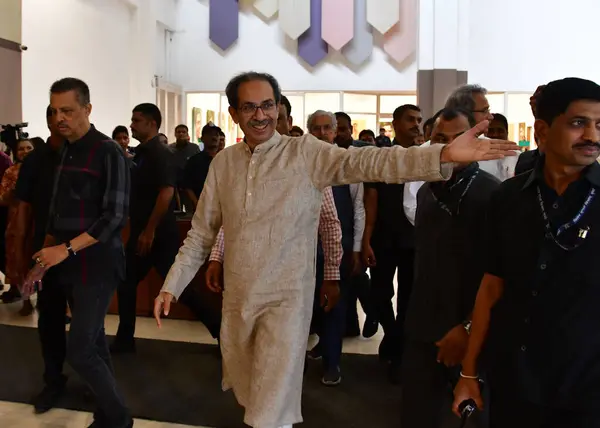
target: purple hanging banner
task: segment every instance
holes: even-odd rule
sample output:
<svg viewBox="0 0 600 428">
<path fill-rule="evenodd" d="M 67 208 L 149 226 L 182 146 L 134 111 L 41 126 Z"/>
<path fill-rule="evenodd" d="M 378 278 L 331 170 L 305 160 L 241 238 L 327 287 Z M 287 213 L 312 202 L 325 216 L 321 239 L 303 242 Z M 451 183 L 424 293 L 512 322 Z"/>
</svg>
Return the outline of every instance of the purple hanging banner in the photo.
<svg viewBox="0 0 600 428">
<path fill-rule="evenodd" d="M 239 33 L 239 7 L 238 0 L 209 0 L 209 39 L 223 50 L 227 50 L 238 39 Z"/>
<path fill-rule="evenodd" d="M 314 67 L 321 61 L 327 57 L 328 51 L 328 45 L 322 38 L 322 0 L 311 0 L 311 9 L 310 14 L 311 20 L 311 24 L 309 29 L 298 38 L 298 55 L 302 58 L 310 65 Z"/>
</svg>

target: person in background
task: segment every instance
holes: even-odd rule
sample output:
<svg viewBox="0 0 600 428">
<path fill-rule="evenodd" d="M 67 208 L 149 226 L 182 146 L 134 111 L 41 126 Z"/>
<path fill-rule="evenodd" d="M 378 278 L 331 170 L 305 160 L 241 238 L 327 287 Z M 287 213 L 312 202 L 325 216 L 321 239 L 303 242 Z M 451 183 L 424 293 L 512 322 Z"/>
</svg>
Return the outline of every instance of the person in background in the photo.
<svg viewBox="0 0 600 428">
<path fill-rule="evenodd" d="M 190 214 L 195 211 L 198 201 L 206 180 L 211 162 L 219 151 L 220 137 L 221 129 L 215 125 L 207 124 L 202 128 L 201 135 L 201 139 L 203 143 L 204 149 L 189 159 L 185 167 L 182 186 L 191 205 Z"/>
<path fill-rule="evenodd" d="M 226 137 L 225 133 L 221 130 L 220 129 L 219 138 L 219 143 L 218 152 L 222 151 L 225 148 L 226 144 Z"/>
<path fill-rule="evenodd" d="M 15 256 L 21 259 L 16 264 L 31 267 L 31 254 L 41 249 L 45 239 L 55 172 L 60 160 L 60 153 L 64 145 L 64 139 L 59 133 L 52 110 L 49 105 L 46 112 L 47 125 L 50 133 L 47 143 L 35 148 L 31 154 L 27 156 L 21 166 L 15 190 L 15 196 L 18 200 L 15 217 Z M 66 350 L 65 314 L 67 310 L 67 288 L 60 280 L 56 268 L 50 268 L 43 278 L 44 286 L 37 294 L 37 305 L 38 317 L 37 324 L 44 366 L 43 380 L 45 388 L 33 398 L 32 403 L 36 413 L 44 413 L 53 408 L 64 392 L 67 379 L 63 372 Z M 31 229 L 33 231 L 31 253 L 27 250 Z M 10 288 L 17 291 L 16 296 L 21 297 L 15 286 Z"/>
<path fill-rule="evenodd" d="M 487 138 L 501 139 L 508 140 L 508 122 L 507 118 L 503 115 L 498 113 L 494 113 L 492 121 L 491 121 L 487 131 L 485 134 Z"/>
<path fill-rule="evenodd" d="M 484 270 L 484 259 L 481 247 L 485 238 L 485 222 L 489 199 L 492 193 L 499 185 L 499 180 L 487 173 L 480 170 L 477 163 L 455 164 L 453 176 L 448 182 L 426 183 L 419 189 L 415 228 L 415 279 L 405 321 L 405 349 L 401 368 L 403 390 L 400 413 L 402 427 L 440 428 L 449 385 L 454 385 L 458 374 L 458 366 L 464 355 L 468 338 L 468 330 L 475 298 Z M 448 144 L 475 125 L 473 116 L 461 110 L 444 109 L 435 123 L 431 139 L 434 144 Z M 478 427 L 485 427 L 478 419 Z M 479 414 L 471 418 L 479 419 Z"/>
<path fill-rule="evenodd" d="M 340 365 L 342 350 L 342 345 L 347 319 L 346 313 L 352 278 L 361 273 L 362 269 L 360 257 L 361 243 L 364 230 L 365 217 L 363 200 L 364 192 L 362 183 L 332 187 L 335 205 L 341 228 L 341 237 L 343 256 L 339 267 L 340 275 L 340 298 L 337 305 L 326 313 L 320 305 L 320 296 L 322 265 L 318 251 L 317 276 L 313 316 L 316 320 L 315 324 L 319 337 L 319 342 L 308 353 L 309 359 L 323 359 L 323 376 L 321 382 L 327 386 L 335 386 L 341 383 L 341 374 Z M 310 133 L 322 141 L 333 145 L 337 129 L 336 116 L 329 112 L 317 111 L 308 117 L 307 128 Z"/>
<path fill-rule="evenodd" d="M 343 112 L 336 112 L 335 115 L 337 123 L 337 129 L 333 131 L 335 131 L 335 137 L 334 141 L 337 146 L 341 147 L 346 149 L 352 146 L 355 147 L 362 147 L 372 145 L 367 142 L 359 140 L 354 140 L 353 135 L 353 130 L 351 117 L 347 113 Z"/>
<path fill-rule="evenodd" d="M 132 112 L 131 128 L 132 136 L 140 142 L 133 160 L 134 166 L 131 172 L 131 182 L 129 219 L 130 233 L 125 249 L 126 259 L 126 276 L 117 288 L 119 324 L 116 336 L 111 346 L 111 353 L 132 353 L 136 351 L 135 340 L 137 289 L 138 283 L 144 279 L 153 266 L 161 276 L 165 277 L 176 255 L 179 245 L 179 238 L 175 215 L 173 211 L 175 186 L 177 177 L 177 166 L 174 152 L 162 143 L 158 134 L 162 121 L 161 112 L 155 104 L 145 103 L 135 107 Z"/>
<path fill-rule="evenodd" d="M 375 138 L 375 142 L 377 147 L 391 147 L 392 143 L 390 139 L 386 134 L 386 129 L 382 127 L 379 130 L 379 135 Z"/>
<path fill-rule="evenodd" d="M 488 91 L 479 85 L 470 84 L 461 86 L 454 90 L 448 98 L 445 107 L 448 108 L 465 110 L 473 115 L 477 123 L 479 123 L 484 120 L 493 121 L 493 116 L 490 111 L 490 106 L 486 96 Z M 485 171 L 490 173 L 500 180 L 504 181 L 514 176 L 516 164 L 518 160 L 518 156 L 513 156 L 491 161 L 480 162 L 480 168 Z"/>
<path fill-rule="evenodd" d="M 158 136 L 159 141 L 164 144 L 168 146 L 169 145 L 169 141 L 167 136 L 163 133 L 159 133 Z"/>
<path fill-rule="evenodd" d="M 437 113 L 436 115 L 426 120 L 423 124 L 423 132 L 424 142 L 426 142 L 430 141 L 434 125 L 437 118 Z"/>
<path fill-rule="evenodd" d="M 55 269 L 60 283 L 65 285 L 68 299 L 73 302 L 67 354 L 69 364 L 93 392 L 98 408 L 94 415 L 94 426 L 109 426 L 115 428 L 131 428 L 134 422 L 117 386 L 104 329 L 104 320 L 118 282 L 123 278 L 125 263 L 121 232 L 126 225 L 129 207 L 130 171 L 122 149 L 111 139 L 98 131 L 89 121 L 91 110 L 89 87 L 83 81 L 73 78 L 66 78 L 53 83 L 50 92 L 51 107 L 59 134 L 67 140 L 54 179 L 44 247 L 32 257 L 41 269 Z"/>
<path fill-rule="evenodd" d="M 423 133 L 419 133 L 419 134 L 415 139 L 415 145 L 420 146 L 424 144 L 425 142 L 424 134 Z"/>
<path fill-rule="evenodd" d="M 300 137 L 305 134 L 301 127 L 296 126 L 292 126 L 292 127 L 290 130 L 290 136 L 295 137 Z"/>
<path fill-rule="evenodd" d="M 123 150 L 127 158 L 131 159 L 134 156 L 129 147 L 130 140 L 128 128 L 122 125 L 119 125 L 113 130 L 112 135 L 112 139 L 116 141 Z"/>
<path fill-rule="evenodd" d="M 359 135 L 359 140 L 370 144 L 371 145 L 375 145 L 375 135 L 373 131 L 369 129 L 364 129 L 366 130 L 361 131 Z"/>
<path fill-rule="evenodd" d="M 492 198 L 488 212 L 487 241 L 480 249 L 486 256 L 485 273 L 476 298 L 466 355 L 462 361 L 461 377 L 455 389 L 454 412 L 458 414 L 458 405 L 471 398 L 480 409 L 484 407 L 478 381 L 480 367 L 484 365 L 491 396 L 484 406 L 490 410 L 490 428 L 579 428 L 600 426 L 598 407 L 600 400 L 600 338 L 597 331 L 600 320 L 600 267 L 598 263 L 600 220 L 600 166 L 597 161 L 600 151 L 600 86 L 592 81 L 576 78 L 567 78 L 548 83 L 537 101 L 535 132 L 543 152 L 533 169 L 503 183 Z"/>
<path fill-rule="evenodd" d="M 186 212 L 193 212 L 195 208 L 194 202 L 189 197 L 184 189 L 184 174 L 187 163 L 190 158 L 200 152 L 200 148 L 198 144 L 191 142 L 187 125 L 179 124 L 175 129 L 176 142 L 169 145 L 174 154 L 174 160 L 177 171 L 177 178 L 176 191 L 175 195 L 177 208 L 179 210 L 185 209 Z"/>
<path fill-rule="evenodd" d="M 401 334 L 404 330 L 403 323 L 413 283 L 414 257 L 414 227 L 407 217 L 404 208 L 404 192 L 406 184 L 378 183 L 365 183 L 365 194 L 366 225 L 363 240 L 363 263 L 370 268 L 373 311 L 367 317 L 362 336 L 371 337 L 377 332 L 379 323 L 383 327 L 385 334 L 379 348 L 379 355 L 382 360 L 390 362 L 390 380 L 394 383 L 399 382 L 402 345 Z M 394 111 L 392 124 L 396 133 L 393 145 L 408 148 L 415 146 L 415 137 L 419 135 L 422 116 L 419 107 L 408 104 L 399 107 Z M 396 315 L 392 302 L 394 295 L 394 278 L 397 270 L 397 274 Z"/>
<path fill-rule="evenodd" d="M 29 154 L 34 150 L 34 146 L 30 140 L 22 140 L 17 143 L 15 157 L 15 164 L 7 169 L 2 177 L 0 185 L 0 206 L 8 206 L 8 215 L 7 226 L 5 235 L 6 243 L 6 260 L 5 281 L 13 287 L 18 290 L 18 286 L 22 284 L 30 264 L 23 264 L 23 258 L 16 254 L 16 251 L 25 251 L 29 256 L 34 253 L 31 252 L 32 228 L 28 229 L 28 236 L 24 237 L 25 245 L 23 246 L 18 245 L 16 241 L 20 239 L 16 216 L 18 212 L 18 201 L 15 196 L 14 193 L 22 163 Z M 23 316 L 29 316 L 33 311 L 33 306 L 30 299 L 26 299 L 19 313 Z"/>
<path fill-rule="evenodd" d="M 532 170 L 540 156 L 540 150 L 539 145 L 537 149 L 525 151 L 519 158 L 515 168 L 515 174 L 517 175 Z M 534 118 L 537 119 L 537 102 L 543 91 L 546 85 L 540 85 L 530 99 L 530 105 Z M 537 144 L 537 138 L 534 133 L 534 137 Z"/>
</svg>

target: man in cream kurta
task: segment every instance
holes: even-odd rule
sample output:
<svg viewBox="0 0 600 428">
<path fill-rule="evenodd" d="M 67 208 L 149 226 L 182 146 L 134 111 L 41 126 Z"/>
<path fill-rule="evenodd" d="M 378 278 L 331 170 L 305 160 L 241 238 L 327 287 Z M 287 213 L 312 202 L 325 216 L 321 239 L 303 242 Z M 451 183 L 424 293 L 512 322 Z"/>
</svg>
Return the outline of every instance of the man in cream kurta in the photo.
<svg viewBox="0 0 600 428">
<path fill-rule="evenodd" d="M 163 305 L 166 315 L 172 298 L 177 298 L 193 278 L 208 256 L 221 225 L 226 230 L 221 345 L 223 360 L 223 389 L 232 388 L 238 401 L 245 409 L 244 423 L 256 428 L 276 428 L 301 422 L 301 397 L 304 360 L 313 306 L 317 231 L 323 189 L 328 186 L 362 182 L 402 182 L 416 180 L 436 181 L 449 178 L 452 172 L 452 162 L 505 153 L 505 147 L 489 144 L 475 148 L 471 130 L 455 141 L 454 145 L 407 149 L 399 147 L 381 149 L 374 147 L 347 150 L 320 141 L 311 135 L 296 137 L 282 136 L 275 131 L 277 108 L 281 95 L 278 83 L 269 75 L 251 73 L 236 78 L 235 94 L 230 92 L 233 82 L 227 88 L 231 115 L 245 133 L 248 141 L 228 147 L 214 158 L 187 237 L 156 301 L 155 312 L 158 321 Z"/>
</svg>

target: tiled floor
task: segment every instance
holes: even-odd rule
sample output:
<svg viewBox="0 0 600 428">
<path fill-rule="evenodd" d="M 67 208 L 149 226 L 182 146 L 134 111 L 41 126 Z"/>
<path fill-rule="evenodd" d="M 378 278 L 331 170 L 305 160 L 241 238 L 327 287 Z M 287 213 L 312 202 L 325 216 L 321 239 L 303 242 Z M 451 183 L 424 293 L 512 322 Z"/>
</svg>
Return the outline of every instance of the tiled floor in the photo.
<svg viewBox="0 0 600 428">
<path fill-rule="evenodd" d="M 34 415 L 31 406 L 20 404 L 0 401 L 0 428 L 86 428 L 91 422 L 91 417 L 89 413 L 55 409 L 43 415 Z M 135 337 L 164 340 L 204 343 L 215 343 L 203 324 L 195 322 L 165 319 L 162 325 L 162 329 L 158 329 L 154 320 L 150 318 L 138 318 Z M 37 313 L 27 317 L 21 317 L 18 313 L 21 303 L 9 304 L 11 305 L 0 304 L 0 324 L 7 324 L 35 328 L 37 324 Z M 381 328 L 376 336 L 368 340 L 361 338 L 347 339 L 344 344 L 344 352 L 351 353 L 376 354 L 382 333 Z M 135 424 L 135 428 L 174 428 L 187 426 L 152 421 L 138 420 Z M 118 324 L 118 320 L 116 316 L 109 315 L 106 319 L 106 328 L 107 334 L 115 334 Z M 364 316 L 361 312 L 361 320 L 365 321 Z"/>
</svg>

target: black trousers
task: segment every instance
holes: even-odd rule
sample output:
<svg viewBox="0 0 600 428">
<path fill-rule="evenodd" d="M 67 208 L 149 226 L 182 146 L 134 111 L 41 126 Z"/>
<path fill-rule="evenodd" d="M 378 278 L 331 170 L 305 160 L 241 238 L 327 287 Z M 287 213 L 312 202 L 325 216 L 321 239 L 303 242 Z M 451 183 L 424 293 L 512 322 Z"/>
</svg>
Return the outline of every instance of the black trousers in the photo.
<svg viewBox="0 0 600 428">
<path fill-rule="evenodd" d="M 451 409 L 453 386 L 458 378 L 459 368 L 448 368 L 436 361 L 437 353 L 437 348 L 434 344 L 412 341 L 406 341 L 402 362 L 402 379 L 401 424 L 401 428 L 439 428 L 446 425 L 442 422 L 448 419 L 452 420 Z M 475 413 L 469 420 L 467 427 L 485 428 L 487 419 L 485 413 Z M 453 426 L 460 427 L 460 419 L 454 417 L 457 422 Z M 512 428 L 511 424 L 503 428 Z"/>
<path fill-rule="evenodd" d="M 98 409 L 95 416 L 109 426 L 116 428 L 128 427 L 131 417 L 120 392 L 117 387 L 107 341 L 105 336 L 104 321 L 111 300 L 118 283 L 118 277 L 111 280 L 94 278 L 84 283 L 74 283 L 66 284 L 66 291 L 71 307 L 72 317 L 67 348 L 67 361 L 80 377 L 86 382 L 96 398 Z M 62 314 L 63 330 L 65 313 L 63 309 Z"/>
<path fill-rule="evenodd" d="M 504 394 L 494 390 L 492 386 L 491 394 L 490 409 L 490 428 L 503 428 L 507 427 L 514 428 L 596 428 L 600 427 L 600 411 L 597 406 L 592 406 L 584 411 L 580 411 L 564 410 L 541 406 L 536 404 L 524 402 L 515 398 L 514 394 Z"/>
<path fill-rule="evenodd" d="M 119 325 L 116 338 L 120 343 L 132 343 L 134 338 L 136 319 L 137 286 L 147 275 L 153 266 L 161 277 L 165 278 L 176 257 L 179 247 L 179 238 L 177 234 L 163 238 L 156 238 L 148 255 L 141 257 L 137 255 L 137 244 L 139 233 L 132 233 L 126 248 L 126 278 L 117 288 L 119 319 Z"/>
<path fill-rule="evenodd" d="M 360 328 L 357 305 L 359 301 L 364 311 L 367 316 L 371 316 L 373 312 L 371 305 L 371 281 L 366 272 L 363 272 L 349 279 L 348 284 L 348 294 L 347 301 L 348 305 L 346 315 L 346 330 L 349 332 L 353 331 L 360 332 Z"/>
<path fill-rule="evenodd" d="M 222 297 L 208 289 L 203 281 L 202 285 L 196 286 L 191 285 L 186 288 L 179 298 L 179 302 L 191 309 L 194 314 L 207 328 L 209 332 L 214 339 L 219 339 L 220 335 L 220 329 L 222 314 Z"/>
<path fill-rule="evenodd" d="M 38 293 L 38 300 L 37 304 L 38 312 L 38 332 L 40 340 L 43 358 L 45 367 L 44 372 L 44 381 L 47 386 L 54 387 L 60 386 L 64 383 L 66 378 L 63 374 L 63 368 L 66 356 L 66 349 L 67 345 L 65 325 L 65 318 L 67 303 L 67 289 L 65 285 L 60 282 L 56 269 L 52 268 L 46 274 L 43 279 L 43 287 Z"/>
<path fill-rule="evenodd" d="M 388 343 L 390 353 L 394 359 L 401 359 L 403 342 L 404 321 L 412 288 L 414 277 L 414 266 L 415 254 L 413 249 L 400 249 L 396 248 L 384 249 L 374 248 L 377 264 L 371 271 L 371 282 L 373 313 L 383 327 L 385 334 L 384 340 Z M 398 270 L 397 309 L 397 314 L 395 317 L 392 301 L 394 294 L 394 276 Z"/>
</svg>

